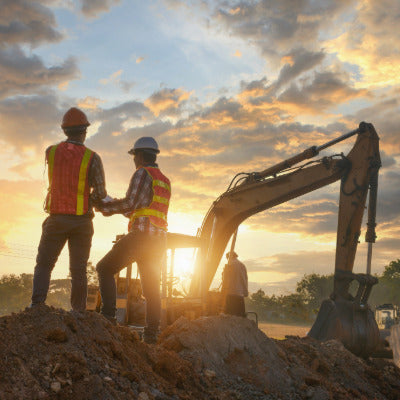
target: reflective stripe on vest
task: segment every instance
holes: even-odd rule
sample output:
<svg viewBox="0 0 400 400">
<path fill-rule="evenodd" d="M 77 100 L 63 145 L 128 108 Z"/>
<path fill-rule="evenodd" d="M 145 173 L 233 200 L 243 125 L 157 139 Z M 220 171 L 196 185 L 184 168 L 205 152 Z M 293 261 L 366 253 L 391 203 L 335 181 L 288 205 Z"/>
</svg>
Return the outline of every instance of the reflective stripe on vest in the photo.
<svg viewBox="0 0 400 400">
<path fill-rule="evenodd" d="M 51 195 L 51 189 L 52 183 L 53 171 L 55 152 L 58 145 L 53 145 L 55 146 L 52 146 L 49 152 L 48 159 L 48 175 L 49 181 L 48 194 L 46 200 L 46 212 L 50 213 Z"/>
<path fill-rule="evenodd" d="M 83 215 L 84 213 L 84 195 L 88 166 L 92 155 L 92 151 L 86 148 L 82 161 L 80 168 L 77 194 L 77 198 L 76 215 Z"/>
<path fill-rule="evenodd" d="M 91 150 L 83 146 L 84 150 L 83 154 L 73 154 L 73 157 L 79 157 L 82 159 L 71 159 L 75 164 L 72 163 L 71 177 L 77 176 L 77 181 L 68 186 L 67 190 L 72 188 L 72 192 L 67 192 L 68 197 L 67 198 L 68 202 L 66 202 L 64 188 L 58 187 L 56 191 L 54 187 L 55 179 L 55 168 L 60 168 L 57 163 L 56 153 L 58 146 L 62 145 L 69 142 L 65 142 L 52 146 L 48 153 L 48 171 L 49 185 L 45 209 L 48 213 L 61 214 L 84 215 L 88 210 L 89 188 L 87 184 L 88 172 L 88 167 L 93 154 Z M 62 197 L 57 201 L 53 198 L 55 193 L 59 193 L 62 192 L 64 197 Z M 76 200 L 71 202 L 69 196 L 73 195 L 74 199 L 76 196 Z M 62 173 L 66 170 L 61 170 L 57 173 Z M 61 185 L 57 181 L 56 184 Z"/>
<path fill-rule="evenodd" d="M 136 218 L 141 217 L 148 217 L 152 224 L 162 229 L 167 230 L 167 216 L 171 192 L 170 183 L 167 177 L 166 178 L 157 167 L 143 167 L 152 178 L 153 197 L 149 207 L 134 210 L 130 216 L 130 221 L 128 227 L 130 231 Z"/>
</svg>

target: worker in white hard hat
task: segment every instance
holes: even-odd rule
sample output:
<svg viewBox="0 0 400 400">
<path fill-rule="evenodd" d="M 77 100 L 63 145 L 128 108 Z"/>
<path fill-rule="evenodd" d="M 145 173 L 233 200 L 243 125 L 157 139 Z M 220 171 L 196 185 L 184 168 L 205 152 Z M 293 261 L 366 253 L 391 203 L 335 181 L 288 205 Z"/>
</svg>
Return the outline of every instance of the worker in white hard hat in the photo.
<svg viewBox="0 0 400 400">
<path fill-rule="evenodd" d="M 110 321 L 115 322 L 116 304 L 116 288 L 114 275 L 129 264 L 136 262 L 140 275 L 143 294 L 146 300 L 146 326 L 144 330 L 144 341 L 148 343 L 156 343 L 161 313 L 160 282 L 161 267 L 166 251 L 167 216 L 171 191 L 170 180 L 161 172 L 156 163 L 157 154 L 160 152 L 156 140 L 151 137 L 140 137 L 128 152 L 133 158 L 136 169 L 131 179 L 125 198 L 112 200 L 98 208 L 106 216 L 117 214 L 122 214 L 129 217 L 128 231 L 98 263 L 97 267 L 102 303 L 101 313 Z"/>
</svg>

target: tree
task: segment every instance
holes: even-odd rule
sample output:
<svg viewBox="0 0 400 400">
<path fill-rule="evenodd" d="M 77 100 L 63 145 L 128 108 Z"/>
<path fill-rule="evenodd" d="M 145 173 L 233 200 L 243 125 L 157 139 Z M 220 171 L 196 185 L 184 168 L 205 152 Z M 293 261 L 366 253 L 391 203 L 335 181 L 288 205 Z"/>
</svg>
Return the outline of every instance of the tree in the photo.
<svg viewBox="0 0 400 400">
<path fill-rule="evenodd" d="M 10 275 L 3 275 L 0 279 L 0 312 L 2 315 L 21 310 L 30 304 L 30 299 L 32 291 L 32 282 L 33 274 L 22 274 L 19 276 L 12 274 Z"/>
<path fill-rule="evenodd" d="M 286 317 L 285 318 L 291 321 L 297 321 L 306 322 L 310 321 L 310 313 L 302 295 L 298 293 L 294 293 L 280 297 L 281 307 L 282 314 Z"/>
<path fill-rule="evenodd" d="M 321 303 L 325 299 L 329 297 L 333 290 L 333 275 L 328 275 L 326 276 L 313 273 L 314 274 L 304 275 L 301 281 L 297 283 L 296 292 L 302 296 L 308 307 L 311 312 L 317 313 Z"/>
<path fill-rule="evenodd" d="M 382 278 L 392 280 L 400 280 L 400 259 L 395 260 L 397 261 L 392 261 L 386 266 L 382 275 Z"/>
<path fill-rule="evenodd" d="M 400 303 L 400 259 L 392 261 L 385 267 L 381 277 L 378 276 L 379 284 L 375 286 L 372 292 L 371 299 L 371 304 L 377 305 L 385 303 L 391 303 L 399 305 Z"/>
</svg>

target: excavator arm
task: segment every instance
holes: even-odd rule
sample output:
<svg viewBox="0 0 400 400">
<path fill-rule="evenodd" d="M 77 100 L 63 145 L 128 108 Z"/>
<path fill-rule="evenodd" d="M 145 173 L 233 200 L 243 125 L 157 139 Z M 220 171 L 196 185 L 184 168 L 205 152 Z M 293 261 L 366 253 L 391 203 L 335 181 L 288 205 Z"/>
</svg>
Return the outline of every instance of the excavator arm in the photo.
<svg viewBox="0 0 400 400">
<path fill-rule="evenodd" d="M 379 138 L 372 124 L 362 122 L 357 129 L 319 147 L 314 146 L 295 156 L 261 172 L 245 174 L 233 184 L 214 202 L 208 212 L 198 233 L 200 247 L 188 297 L 204 297 L 208 291 L 228 242 L 241 223 L 253 215 L 313 191 L 337 181 L 341 179 L 338 219 L 334 291 L 331 296 L 330 304 L 324 315 L 317 317 L 317 327 L 313 326 L 310 335 L 319 339 L 338 338 L 356 354 L 363 355 L 370 354 L 377 345 L 379 333 L 368 313 L 367 301 L 372 285 L 378 281 L 369 274 L 352 274 L 354 263 L 368 191 L 371 187 L 370 198 L 368 228 L 366 239 L 371 245 L 375 240 L 375 217 L 377 178 L 380 165 L 379 146 Z M 314 158 L 320 151 L 343 140 L 357 135 L 354 146 L 346 157 L 342 154 L 307 162 L 304 166 L 292 167 L 303 161 Z M 350 282 L 355 279 L 361 284 L 355 300 L 348 292 Z M 367 310 L 368 317 L 362 316 L 360 323 L 354 322 L 358 310 Z M 355 335 L 348 332 L 353 330 L 362 332 Z M 369 265 L 370 261 L 371 246 L 369 247 Z M 341 301 L 348 302 L 342 307 Z M 336 306 L 339 301 L 340 311 Z M 350 317 L 345 316 L 350 313 Z M 356 344 L 361 341 L 361 345 Z"/>
</svg>

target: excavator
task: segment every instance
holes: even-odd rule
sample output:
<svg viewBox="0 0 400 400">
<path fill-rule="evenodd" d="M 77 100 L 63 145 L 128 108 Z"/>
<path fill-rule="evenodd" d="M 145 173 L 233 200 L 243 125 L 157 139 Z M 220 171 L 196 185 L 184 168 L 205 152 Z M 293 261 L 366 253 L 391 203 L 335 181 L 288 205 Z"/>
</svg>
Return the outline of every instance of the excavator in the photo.
<svg viewBox="0 0 400 400">
<path fill-rule="evenodd" d="M 233 250 L 239 225 L 251 216 L 340 180 L 340 190 L 333 293 L 321 305 L 318 315 L 308 335 L 322 341 L 333 339 L 340 340 L 348 350 L 361 357 L 369 357 L 383 348 L 374 315 L 367 302 L 373 286 L 379 282 L 371 273 L 372 246 L 376 238 L 375 225 L 378 179 L 378 174 L 381 163 L 379 149 L 379 138 L 372 124 L 361 121 L 358 128 L 320 146 L 313 146 L 294 156 L 260 172 L 239 173 L 232 180 L 227 190 L 216 199 L 208 211 L 196 236 L 168 233 L 167 242 L 171 253 L 169 271 L 166 262 L 162 269 L 162 288 L 163 326 L 169 325 L 182 315 L 191 319 L 204 315 L 212 315 L 220 312 L 220 293 L 209 290 L 222 257 L 230 241 Z M 188 293 L 185 297 L 174 296 L 173 283 L 174 254 L 177 248 L 196 248 L 197 252 L 193 275 Z M 134 324 L 135 316 L 127 309 L 137 307 L 139 299 L 138 280 L 117 276 L 117 290 L 125 300 L 121 304 L 125 323 Z M 368 244 L 367 264 L 366 273 L 352 273 L 368 194 L 368 219 L 365 239 Z M 316 159 L 320 151 L 355 136 L 356 140 L 348 155 L 341 153 Z M 354 296 L 348 291 L 353 280 L 359 284 Z M 130 296 L 130 286 L 135 294 Z"/>
</svg>

